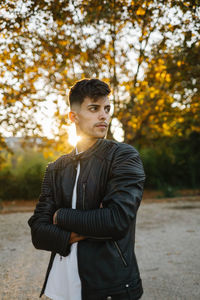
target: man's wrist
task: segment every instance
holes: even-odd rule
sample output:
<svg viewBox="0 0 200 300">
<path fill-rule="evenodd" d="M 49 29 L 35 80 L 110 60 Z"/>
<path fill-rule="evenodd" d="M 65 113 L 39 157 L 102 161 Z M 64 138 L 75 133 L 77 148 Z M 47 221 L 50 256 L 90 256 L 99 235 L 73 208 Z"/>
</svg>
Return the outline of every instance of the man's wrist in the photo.
<svg viewBox="0 0 200 300">
<path fill-rule="evenodd" d="M 53 220 L 53 224 L 57 225 L 57 216 L 58 210 L 54 213 Z"/>
</svg>

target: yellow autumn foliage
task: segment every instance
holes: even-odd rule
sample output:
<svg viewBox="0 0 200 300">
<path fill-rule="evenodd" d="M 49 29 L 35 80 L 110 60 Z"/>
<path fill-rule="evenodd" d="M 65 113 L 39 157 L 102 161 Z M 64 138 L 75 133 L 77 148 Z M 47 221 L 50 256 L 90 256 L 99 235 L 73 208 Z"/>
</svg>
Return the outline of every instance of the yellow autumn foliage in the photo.
<svg viewBox="0 0 200 300">
<path fill-rule="evenodd" d="M 146 12 L 144 8 L 141 7 L 140 6 L 136 12 L 136 13 L 139 17 L 139 14 L 141 16 L 145 15 L 145 11 Z"/>
</svg>

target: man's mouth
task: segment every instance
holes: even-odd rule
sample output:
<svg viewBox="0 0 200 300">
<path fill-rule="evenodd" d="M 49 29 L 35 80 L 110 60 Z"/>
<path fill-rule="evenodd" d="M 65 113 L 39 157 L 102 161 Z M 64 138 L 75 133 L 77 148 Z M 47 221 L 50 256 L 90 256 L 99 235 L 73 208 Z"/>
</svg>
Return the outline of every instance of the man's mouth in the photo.
<svg viewBox="0 0 200 300">
<path fill-rule="evenodd" d="M 97 124 L 96 127 L 103 128 L 107 128 L 109 126 L 105 123 L 100 123 L 102 124 Z"/>
</svg>

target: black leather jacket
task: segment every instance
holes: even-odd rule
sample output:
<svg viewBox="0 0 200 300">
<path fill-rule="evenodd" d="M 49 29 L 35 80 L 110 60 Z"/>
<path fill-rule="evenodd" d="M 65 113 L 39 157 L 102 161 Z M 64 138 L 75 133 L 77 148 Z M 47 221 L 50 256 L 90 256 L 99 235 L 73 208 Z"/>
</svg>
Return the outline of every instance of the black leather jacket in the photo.
<svg viewBox="0 0 200 300">
<path fill-rule="evenodd" d="M 81 154 L 76 155 L 74 149 L 70 154 L 62 156 L 54 162 L 49 164 L 45 173 L 40 198 L 33 215 L 28 221 L 31 231 L 33 244 L 36 248 L 52 252 L 43 287 L 40 296 L 44 293 L 47 280 L 56 253 L 66 257 L 70 252 L 70 232 L 76 232 L 89 238 L 79 242 L 77 251 L 79 273 L 82 285 L 82 300 L 94 300 L 113 299 L 128 300 L 139 299 L 143 292 L 139 271 L 134 251 L 136 214 L 142 198 L 143 186 L 145 177 L 142 164 L 138 152 L 131 146 L 126 144 L 100 138 L 91 148 Z M 77 209 L 71 209 L 72 195 L 76 173 L 77 160 L 80 160 L 80 173 L 77 186 Z M 57 209 L 57 225 L 52 224 L 52 216 Z"/>
</svg>

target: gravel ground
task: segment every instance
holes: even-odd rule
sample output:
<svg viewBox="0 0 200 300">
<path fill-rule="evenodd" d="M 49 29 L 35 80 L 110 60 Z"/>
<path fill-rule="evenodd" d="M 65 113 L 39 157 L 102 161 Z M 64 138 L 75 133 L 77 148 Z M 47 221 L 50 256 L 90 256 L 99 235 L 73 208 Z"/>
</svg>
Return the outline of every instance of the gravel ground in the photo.
<svg viewBox="0 0 200 300">
<path fill-rule="evenodd" d="M 194 300 L 200 299 L 200 236 L 199 232 L 200 218 L 200 202 L 181 202 L 171 203 L 142 203 L 138 213 L 136 239 L 136 253 L 143 281 L 144 293 L 142 300 L 173 300 L 177 299 Z M 32 213 L 24 213 L 1 214 L 0 217 L 0 266 L 1 270 L 0 287 L 0 299 L 5 300 L 32 300 L 39 299 L 39 295 L 43 282 L 50 253 L 34 249 L 31 243 L 30 232 L 27 222 Z M 43 296 L 42 299 L 48 299 Z"/>
</svg>

